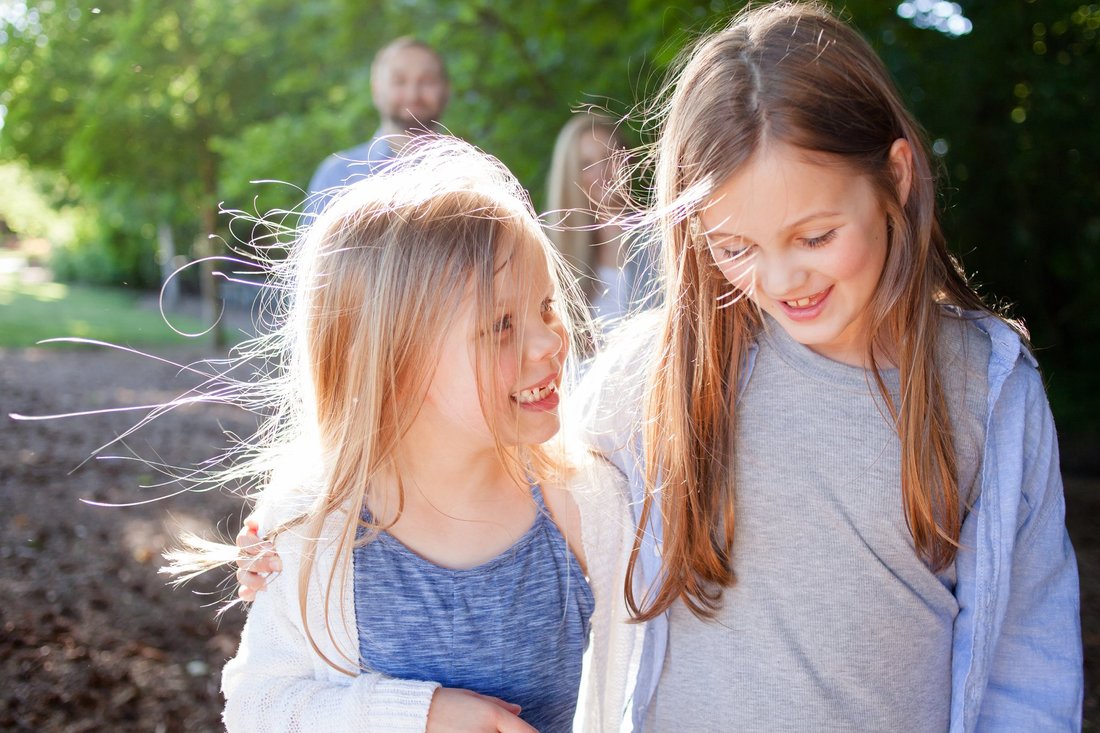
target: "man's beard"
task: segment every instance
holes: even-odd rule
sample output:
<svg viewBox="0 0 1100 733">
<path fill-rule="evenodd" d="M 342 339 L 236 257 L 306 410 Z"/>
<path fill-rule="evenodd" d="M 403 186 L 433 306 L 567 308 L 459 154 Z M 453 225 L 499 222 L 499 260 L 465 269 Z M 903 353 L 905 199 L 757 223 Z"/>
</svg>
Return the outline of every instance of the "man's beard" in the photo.
<svg viewBox="0 0 1100 733">
<path fill-rule="evenodd" d="M 390 120 L 392 125 L 408 132 L 433 131 L 438 127 L 438 118 L 441 114 L 437 113 L 421 119 L 410 114 L 406 113 L 395 117 Z"/>
</svg>

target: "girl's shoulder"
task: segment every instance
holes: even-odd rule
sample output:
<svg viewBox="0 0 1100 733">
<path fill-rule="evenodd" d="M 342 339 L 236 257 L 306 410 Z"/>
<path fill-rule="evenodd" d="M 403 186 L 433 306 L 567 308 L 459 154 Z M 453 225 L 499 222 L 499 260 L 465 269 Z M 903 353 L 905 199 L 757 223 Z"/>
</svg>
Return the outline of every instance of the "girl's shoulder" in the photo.
<svg viewBox="0 0 1100 733">
<path fill-rule="evenodd" d="M 657 355 L 661 328 L 659 311 L 645 311 L 624 321 L 606 337 L 606 342 L 588 366 L 580 383 L 570 399 L 578 408 L 577 416 L 582 430 L 590 434 L 610 434 L 629 433 L 633 424 L 640 419 L 645 388 L 653 358 Z"/>
<path fill-rule="evenodd" d="M 961 371 L 983 376 L 987 374 L 992 354 L 992 341 L 982 324 L 983 318 L 945 309 L 941 315 L 938 333 L 938 360 L 940 369 L 949 372 Z"/>
<path fill-rule="evenodd" d="M 626 479 L 622 472 L 610 461 L 600 453 L 574 437 L 564 439 L 565 466 L 556 480 L 541 482 L 543 497 L 551 511 L 557 515 L 560 506 L 563 511 L 580 513 L 589 510 L 592 506 L 609 504 L 616 495 L 623 495 Z"/>
<path fill-rule="evenodd" d="M 620 470 L 601 453 L 579 441 L 572 441 L 568 448 L 569 472 L 564 487 L 569 493 L 586 495 L 593 492 L 602 493 L 605 488 L 614 487 L 625 482 L 625 478 Z"/>
<path fill-rule="evenodd" d="M 973 369 L 983 368 L 990 382 L 990 388 L 996 388 L 1013 372 L 1036 372 L 1038 364 L 1027 343 L 1022 327 L 999 316 L 987 312 L 965 311 L 945 306 L 941 336 L 941 344 L 946 357 L 962 358 Z"/>
<path fill-rule="evenodd" d="M 621 471 L 600 454 L 581 445 L 569 449 L 569 470 L 561 484 L 543 487 L 544 499 L 559 528 L 588 572 L 602 573 L 606 570 L 605 565 L 618 554 L 616 550 L 624 529 L 633 527 L 627 503 L 628 488 L 626 478 Z"/>
</svg>

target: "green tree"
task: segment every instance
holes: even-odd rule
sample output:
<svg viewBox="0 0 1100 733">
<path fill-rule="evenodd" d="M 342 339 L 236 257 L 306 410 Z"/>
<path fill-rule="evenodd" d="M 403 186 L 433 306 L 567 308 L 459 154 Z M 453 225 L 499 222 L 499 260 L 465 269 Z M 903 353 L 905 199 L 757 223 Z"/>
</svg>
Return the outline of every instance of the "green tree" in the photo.
<svg viewBox="0 0 1100 733">
<path fill-rule="evenodd" d="M 311 172 L 325 155 L 367 139 L 377 123 L 369 95 L 369 63 L 375 49 L 394 36 L 411 33 L 437 46 L 449 61 L 454 93 L 445 121 L 451 131 L 501 157 L 542 202 L 542 188 L 555 135 L 574 107 L 590 103 L 624 115 L 655 94 L 671 59 L 697 34 L 735 12 L 743 3 L 639 0 L 503 3 L 487 0 L 312 0 L 105 0 L 95 9 L 77 0 L 6 0 L 0 3 L 0 158 L 17 160 L 31 169 L 59 171 L 72 185 L 58 194 L 60 203 L 78 202 L 94 215 L 79 241 L 97 253 L 99 277 L 152 283 L 157 228 L 168 223 L 182 243 L 230 234 L 217 205 L 261 213 L 298 208 Z M 1100 316 L 1090 306 L 1100 292 L 1097 247 L 1100 243 L 1100 143 L 1093 129 L 1100 9 L 1071 0 L 1027 0 L 1007 4 L 962 2 L 958 10 L 973 22 L 972 32 L 954 36 L 899 18 L 897 3 L 850 0 L 843 11 L 877 47 L 933 141 L 943 166 L 946 222 L 950 240 L 978 281 L 1026 315 L 1045 364 L 1060 386 L 1082 380 L 1076 391 L 1093 391 Z M 640 141 L 647 136 L 632 122 L 627 134 Z"/>
</svg>

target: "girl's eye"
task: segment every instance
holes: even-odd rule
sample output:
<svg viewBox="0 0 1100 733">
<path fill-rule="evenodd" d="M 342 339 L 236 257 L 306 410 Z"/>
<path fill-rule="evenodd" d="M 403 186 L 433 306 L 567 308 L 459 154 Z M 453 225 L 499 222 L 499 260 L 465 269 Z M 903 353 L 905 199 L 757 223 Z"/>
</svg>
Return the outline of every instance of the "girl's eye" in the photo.
<svg viewBox="0 0 1100 733">
<path fill-rule="evenodd" d="M 512 328 L 512 318 L 510 314 L 508 314 L 496 321 L 493 325 L 493 333 L 504 333 Z"/>
<path fill-rule="evenodd" d="M 721 267 L 729 267 L 742 265 L 747 261 L 750 251 L 750 247 L 720 247 L 715 250 L 716 260 L 716 264 Z"/>
<path fill-rule="evenodd" d="M 837 234 L 837 229 L 833 229 L 820 236 L 811 238 L 807 238 L 803 240 L 805 245 L 809 248 L 815 248 L 823 246 L 833 240 Z"/>
</svg>

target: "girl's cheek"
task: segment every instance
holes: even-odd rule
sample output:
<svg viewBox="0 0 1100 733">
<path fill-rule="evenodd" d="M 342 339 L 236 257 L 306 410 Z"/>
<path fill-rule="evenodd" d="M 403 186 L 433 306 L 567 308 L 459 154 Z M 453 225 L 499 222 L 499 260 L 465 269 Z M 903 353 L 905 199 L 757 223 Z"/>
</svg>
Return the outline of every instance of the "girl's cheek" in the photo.
<svg viewBox="0 0 1100 733">
<path fill-rule="evenodd" d="M 722 269 L 723 274 L 728 282 L 735 288 L 741 291 L 748 293 L 752 291 L 753 277 L 753 269 L 740 265 L 730 265 Z"/>
<path fill-rule="evenodd" d="M 560 361 L 564 361 L 568 355 L 570 350 L 570 341 L 569 334 L 564 324 L 559 320 L 555 323 L 554 331 L 558 336 L 561 343 L 560 352 Z"/>
<path fill-rule="evenodd" d="M 728 254 L 710 247 L 710 254 L 715 264 L 724 277 L 731 285 L 739 290 L 746 291 L 750 290 L 751 280 L 751 271 L 742 265 L 727 262 Z"/>
</svg>

